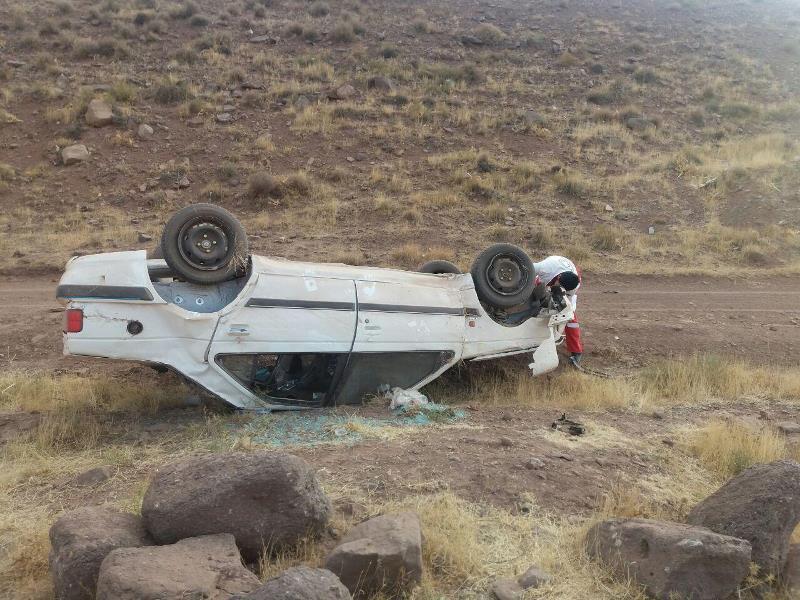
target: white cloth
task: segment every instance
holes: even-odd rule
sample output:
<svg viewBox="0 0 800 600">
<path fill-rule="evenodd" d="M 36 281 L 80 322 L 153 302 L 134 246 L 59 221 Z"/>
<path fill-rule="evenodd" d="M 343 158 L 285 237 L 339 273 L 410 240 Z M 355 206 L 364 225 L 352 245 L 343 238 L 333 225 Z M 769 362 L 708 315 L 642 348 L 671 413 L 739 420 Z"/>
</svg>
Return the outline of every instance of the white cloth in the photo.
<svg viewBox="0 0 800 600">
<path fill-rule="evenodd" d="M 535 274 L 539 277 L 541 282 L 547 285 L 557 276 L 561 273 L 566 272 L 571 272 L 578 275 L 578 271 L 574 263 L 565 257 L 556 255 L 548 257 L 541 261 L 533 263 Z M 577 292 L 581 283 L 573 290 L 566 292 L 571 301 L 575 311 L 577 307 Z"/>
</svg>

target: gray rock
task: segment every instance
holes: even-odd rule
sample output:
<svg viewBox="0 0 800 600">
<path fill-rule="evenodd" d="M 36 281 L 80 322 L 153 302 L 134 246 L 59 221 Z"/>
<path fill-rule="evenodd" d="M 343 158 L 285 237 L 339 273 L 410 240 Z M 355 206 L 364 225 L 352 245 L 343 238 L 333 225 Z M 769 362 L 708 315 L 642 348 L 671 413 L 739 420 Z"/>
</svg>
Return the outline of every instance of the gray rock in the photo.
<svg viewBox="0 0 800 600">
<path fill-rule="evenodd" d="M 177 183 L 177 184 L 178 189 L 185 189 L 189 187 L 190 187 L 191 183 L 187 176 L 183 176 Z"/>
<path fill-rule="evenodd" d="M 717 491 L 693 508 L 687 519 L 689 523 L 706 527 L 718 533 L 745 539 L 752 544 L 752 560 L 766 572 L 779 576 L 786 562 L 792 533 L 800 520 L 800 464 L 793 461 L 783 460 L 767 464 L 754 465 L 730 480 Z"/>
<path fill-rule="evenodd" d="M 532 566 L 516 580 L 523 589 L 530 589 L 537 588 L 543 585 L 547 585 L 552 579 L 548 573 L 536 566 Z"/>
<path fill-rule="evenodd" d="M 792 599 L 800 595 L 800 544 L 792 544 L 789 549 L 787 561 L 783 573 L 782 582 L 787 591 Z"/>
<path fill-rule="evenodd" d="M 788 435 L 795 435 L 800 434 L 800 424 L 793 422 L 784 421 L 776 423 L 776 427 L 781 434 Z"/>
<path fill-rule="evenodd" d="M 69 146 L 62 149 L 61 154 L 62 161 L 65 166 L 69 166 L 83 162 L 89 158 L 89 153 L 87 147 L 82 144 L 78 144 Z"/>
<path fill-rule="evenodd" d="M 380 592 L 391 595 L 400 595 L 412 589 L 422 579 L 422 544 L 419 518 L 414 512 L 375 517 L 356 526 L 346 535 L 328 557 L 325 566 L 337 576 L 356 598 L 367 598 Z"/>
<path fill-rule="evenodd" d="M 515 580 L 508 578 L 501 578 L 496 580 L 492 583 L 491 590 L 494 596 L 498 600 L 519 600 L 522 598 L 523 590 L 521 586 Z"/>
<path fill-rule="evenodd" d="M 485 43 L 481 39 L 473 35 L 462 35 L 460 39 L 461 43 L 468 46 L 481 46 Z"/>
<path fill-rule="evenodd" d="M 216 121 L 219 123 L 226 124 L 232 122 L 233 118 L 231 114 L 227 112 L 222 112 L 224 113 L 220 113 L 216 114 Z"/>
<path fill-rule="evenodd" d="M 137 133 L 138 137 L 144 140 L 152 138 L 154 134 L 154 130 L 150 125 L 146 124 L 141 124 L 138 128 Z"/>
<path fill-rule="evenodd" d="M 97 467 L 80 474 L 74 478 L 71 483 L 80 487 L 86 487 L 98 485 L 108 480 L 114 475 L 114 470 L 112 466 L 105 466 Z"/>
<path fill-rule="evenodd" d="M 329 91 L 327 95 L 328 99 L 333 100 L 346 100 L 351 98 L 355 96 L 357 92 L 353 86 L 349 84 L 344 84 L 333 90 Z"/>
<path fill-rule="evenodd" d="M 629 117 L 625 122 L 626 127 L 632 130 L 639 131 L 643 131 L 655 126 L 655 124 L 652 120 L 642 117 Z"/>
<path fill-rule="evenodd" d="M 51 550 L 49 560 L 56 596 L 60 600 L 85 600 L 94 599 L 96 585 L 101 564 L 108 554 L 115 549 L 145 546 L 152 543 L 145 531 L 140 518 L 134 515 L 103 507 L 84 507 L 66 513 L 57 519 L 50 529 Z"/>
<path fill-rule="evenodd" d="M 555 55 L 561 55 L 564 51 L 564 42 L 559 39 L 551 39 L 551 52 Z"/>
<path fill-rule="evenodd" d="M 102 127 L 111 124 L 113 117 L 111 106 L 106 102 L 98 97 L 90 101 L 85 114 L 85 119 L 87 124 L 94 127 Z"/>
<path fill-rule="evenodd" d="M 97 600 L 226 600 L 235 594 L 248 593 L 260 585 L 258 578 L 244 567 L 233 536 L 229 534 L 218 534 L 181 540 L 174 545 L 140 548 L 120 548 L 108 554 L 101 566 L 97 586 Z"/>
<path fill-rule="evenodd" d="M 750 543 L 744 540 L 717 534 L 705 528 L 682 524 L 641 519 L 613 519 L 598 523 L 587 533 L 587 551 L 590 556 L 610 567 L 617 577 L 624 579 L 630 578 L 644 586 L 649 595 L 660 600 L 668 600 L 673 597 L 701 600 L 718 600 L 734 593 L 741 581 L 748 575 L 751 552 Z"/>
<path fill-rule="evenodd" d="M 541 469 L 545 467 L 545 462 L 539 458 L 533 457 L 528 460 L 525 464 L 525 467 L 530 470 L 534 470 Z"/>
<path fill-rule="evenodd" d="M 394 82 L 390 79 L 386 77 L 377 76 L 369 79 L 367 85 L 368 89 L 372 89 L 383 92 L 392 92 L 395 88 Z"/>
<path fill-rule="evenodd" d="M 299 566 L 285 571 L 279 576 L 269 580 L 252 592 L 239 598 L 239 600 L 276 600 L 280 599 L 293 600 L 351 600 L 352 596 L 348 590 L 334 574 L 328 570 Z"/>
<path fill-rule="evenodd" d="M 249 39 L 249 43 L 265 43 L 269 45 L 274 45 L 277 43 L 277 39 L 272 37 L 269 35 L 257 35 L 259 36 L 254 36 Z"/>
<path fill-rule="evenodd" d="M 234 535 L 243 555 L 248 562 L 257 561 L 267 543 L 279 547 L 294 544 L 309 535 L 317 534 L 325 529 L 332 507 L 310 466 L 298 457 L 276 452 L 260 452 L 251 454 L 235 453 L 193 457 L 161 467 L 154 476 L 143 500 L 142 513 L 147 529 L 158 543 L 172 543 L 183 538 L 216 533 L 230 533 Z"/>
<path fill-rule="evenodd" d="M 143 233 L 139 233 L 138 235 L 138 239 L 139 243 L 144 243 L 149 242 L 153 240 L 153 237 L 149 235 Z"/>
</svg>

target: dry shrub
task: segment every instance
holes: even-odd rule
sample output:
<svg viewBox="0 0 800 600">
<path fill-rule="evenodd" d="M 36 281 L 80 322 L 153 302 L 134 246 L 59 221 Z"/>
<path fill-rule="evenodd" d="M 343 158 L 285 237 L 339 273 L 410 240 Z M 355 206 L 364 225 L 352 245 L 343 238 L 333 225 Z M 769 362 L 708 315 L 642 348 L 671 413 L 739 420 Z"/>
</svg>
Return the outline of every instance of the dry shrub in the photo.
<svg viewBox="0 0 800 600">
<path fill-rule="evenodd" d="M 273 176 L 266 172 L 260 171 L 251 175 L 248 184 L 248 195 L 253 199 L 258 199 L 276 196 L 279 191 L 280 187 L 279 183 Z"/>
<path fill-rule="evenodd" d="M 487 45 L 499 44 L 505 40 L 507 36 L 500 28 L 492 24 L 486 23 L 479 26 L 475 31 L 475 36 Z"/>
<path fill-rule="evenodd" d="M 758 428 L 752 427 L 740 422 L 713 421 L 688 434 L 688 449 L 711 471 L 724 480 L 736 475 L 745 469 L 755 464 L 772 462 L 776 460 L 788 458 L 795 460 L 800 460 L 800 447 L 787 445 L 786 437 L 771 427 L 766 426 Z"/>
</svg>

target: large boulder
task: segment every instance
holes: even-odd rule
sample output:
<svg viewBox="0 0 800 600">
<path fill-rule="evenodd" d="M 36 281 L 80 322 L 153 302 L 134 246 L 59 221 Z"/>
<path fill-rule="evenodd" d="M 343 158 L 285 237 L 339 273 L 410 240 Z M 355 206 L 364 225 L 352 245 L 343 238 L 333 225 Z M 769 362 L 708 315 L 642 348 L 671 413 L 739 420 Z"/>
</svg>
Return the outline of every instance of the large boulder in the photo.
<svg viewBox="0 0 800 600">
<path fill-rule="evenodd" d="M 353 600 L 350 592 L 333 573 L 325 569 L 312 568 L 304 566 L 287 569 L 279 576 L 269 580 L 251 593 L 238 597 L 237 600 L 276 600 L 280 599 L 293 600 Z"/>
<path fill-rule="evenodd" d="M 111 124 L 113 117 L 111 106 L 105 101 L 99 98 L 96 98 L 90 101 L 85 114 L 85 119 L 87 124 L 94 127 L 102 127 Z"/>
<path fill-rule="evenodd" d="M 688 522 L 706 527 L 718 533 L 748 540 L 752 546 L 752 560 L 766 572 L 779 576 L 786 562 L 792 533 L 800 520 L 800 464 L 793 461 L 783 460 L 767 464 L 754 465 L 730 480 L 713 494 L 695 506 L 688 516 Z"/>
<path fill-rule="evenodd" d="M 159 469 L 154 476 L 143 500 L 142 513 L 147 529 L 159 544 L 169 544 L 184 538 L 217 533 L 232 533 L 247 562 L 256 562 L 266 546 L 278 547 L 294 544 L 306 536 L 320 533 L 328 522 L 331 506 L 310 466 L 300 458 L 280 453 L 261 452 L 252 454 L 236 453 L 194 457 L 169 464 Z"/>
<path fill-rule="evenodd" d="M 134 515 L 103 507 L 84 507 L 66 513 L 56 520 L 50 530 L 51 550 L 49 560 L 55 591 L 55 597 L 59 600 L 74 600 L 93 599 L 101 563 L 111 551 L 120 548 L 146 546 L 152 543 L 149 538 L 139 517 Z"/>
<path fill-rule="evenodd" d="M 218 534 L 182 540 L 173 545 L 138 548 L 125 548 L 112 551 L 102 563 L 97 585 L 97 600 L 184 600 L 188 599 L 227 600 L 237 594 L 248 593 L 260 585 L 259 579 L 243 566 L 240 555 L 233 536 L 229 534 Z"/>
<path fill-rule="evenodd" d="M 388 595 L 399 595 L 412 588 L 421 581 L 422 571 L 421 529 L 418 516 L 413 513 L 402 513 L 372 518 L 354 527 L 326 559 L 326 568 L 335 573 L 356 598 L 366 598 L 381 592 Z"/>
<path fill-rule="evenodd" d="M 800 596 L 800 544 L 792 544 L 789 549 L 787 561 L 783 573 L 783 584 L 792 598 Z"/>
<path fill-rule="evenodd" d="M 718 534 L 704 528 L 682 524 L 641 519 L 613 519 L 598 523 L 587 533 L 587 551 L 590 556 L 608 566 L 622 579 L 631 578 L 645 587 L 650 596 L 663 600 L 674 598 L 690 598 L 694 600 L 716 600 L 729 597 L 748 574 L 751 552 L 750 544 L 746 541 Z"/>
</svg>

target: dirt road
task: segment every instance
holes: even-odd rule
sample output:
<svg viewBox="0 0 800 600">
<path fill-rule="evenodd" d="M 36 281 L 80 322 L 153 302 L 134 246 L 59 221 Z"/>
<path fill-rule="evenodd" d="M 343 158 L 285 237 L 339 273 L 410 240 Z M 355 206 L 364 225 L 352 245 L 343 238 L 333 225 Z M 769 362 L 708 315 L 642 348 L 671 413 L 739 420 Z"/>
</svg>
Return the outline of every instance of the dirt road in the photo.
<svg viewBox="0 0 800 600">
<path fill-rule="evenodd" d="M 589 363 L 623 370 L 641 365 L 655 358 L 697 352 L 733 355 L 758 363 L 796 364 L 796 352 L 800 347 L 800 278 L 790 278 L 768 283 L 712 278 L 697 278 L 606 276 L 588 274 L 579 295 L 578 314 L 583 325 Z M 53 369 L 82 369 L 90 365 L 98 369 L 99 362 L 61 357 L 61 306 L 54 298 L 57 276 L 34 278 L 5 278 L 0 281 L 0 299 L 3 309 L 3 318 L 0 322 L 0 363 L 5 367 Z"/>
</svg>

